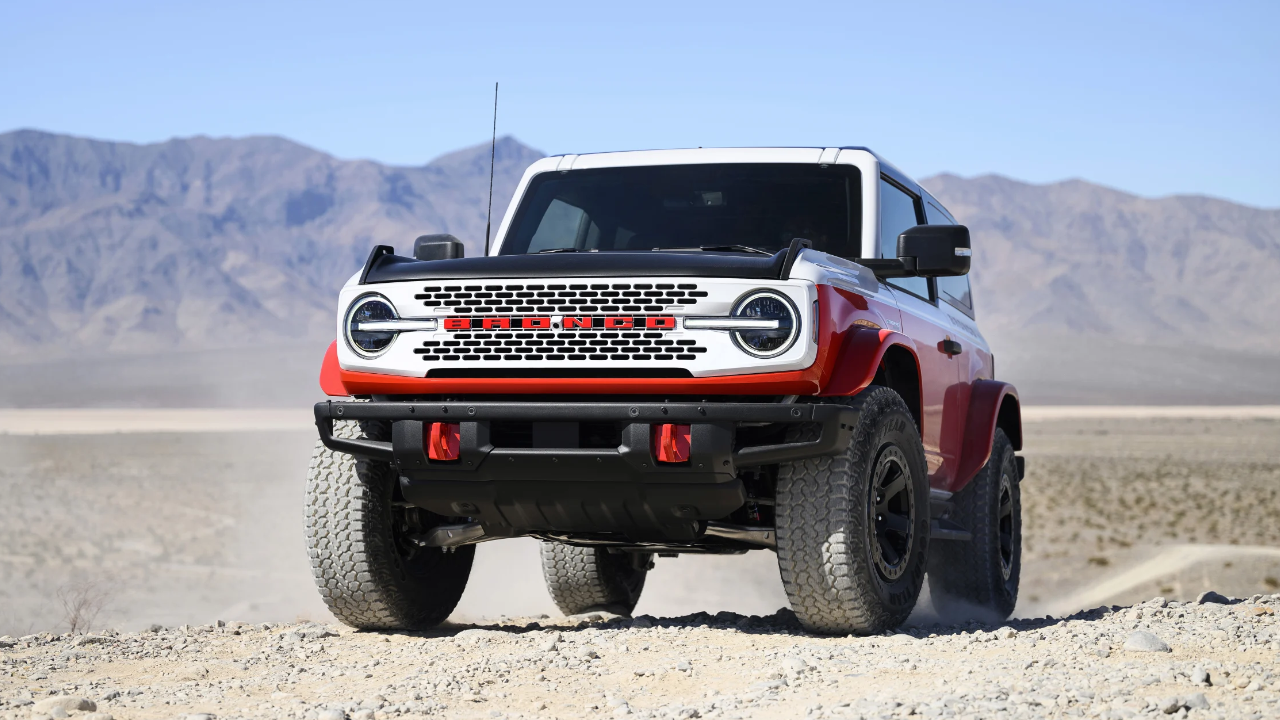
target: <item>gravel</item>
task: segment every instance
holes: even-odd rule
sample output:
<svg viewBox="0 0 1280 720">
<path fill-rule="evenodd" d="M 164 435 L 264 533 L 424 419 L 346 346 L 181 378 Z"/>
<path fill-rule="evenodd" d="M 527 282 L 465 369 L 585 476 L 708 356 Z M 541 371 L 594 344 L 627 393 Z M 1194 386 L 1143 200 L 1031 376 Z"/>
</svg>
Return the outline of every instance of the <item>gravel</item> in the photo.
<svg viewBox="0 0 1280 720">
<path fill-rule="evenodd" d="M 46 633 L 6 639 L 0 654 L 0 719 L 40 720 L 66 715 L 77 720 L 288 718 L 292 720 L 389 720 L 403 718 L 755 718 L 1056 717 L 1146 717 L 1237 718 L 1280 716 L 1280 650 L 1277 617 L 1280 595 L 1259 595 L 1222 604 L 1169 602 L 1159 598 L 1130 607 L 1104 607 L 1066 617 L 1015 620 L 1001 625 L 926 626 L 873 637 L 830 637 L 805 634 L 787 609 L 766 617 L 703 613 L 679 618 L 517 619 L 477 626 L 452 626 L 428 633 L 365 633 L 312 623 L 249 625 L 235 622 L 133 633 L 95 633 L 95 639 Z"/>
</svg>

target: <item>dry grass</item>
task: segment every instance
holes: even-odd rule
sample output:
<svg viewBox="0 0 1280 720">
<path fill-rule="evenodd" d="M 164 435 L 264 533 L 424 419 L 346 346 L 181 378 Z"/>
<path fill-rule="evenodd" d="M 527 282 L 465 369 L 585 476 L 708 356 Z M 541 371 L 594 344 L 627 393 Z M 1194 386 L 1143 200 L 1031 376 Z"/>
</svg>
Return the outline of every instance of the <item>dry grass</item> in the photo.
<svg viewBox="0 0 1280 720">
<path fill-rule="evenodd" d="M 1023 486 L 1025 557 L 1042 558 L 1089 555 L 1091 564 L 1105 565 L 1106 553 L 1140 545 L 1172 543 L 1221 543 L 1280 546 L 1280 421 L 1211 421 L 1179 420 L 1138 422 L 1118 420 L 1033 423 L 1027 426 L 1026 447 L 1028 474 Z"/>
<path fill-rule="evenodd" d="M 85 633 L 93 629 L 100 614 L 110 600 L 110 591 L 104 583 L 90 580 L 81 580 L 70 583 L 59 588 L 56 594 L 63 611 L 63 623 L 71 634 Z"/>
</svg>

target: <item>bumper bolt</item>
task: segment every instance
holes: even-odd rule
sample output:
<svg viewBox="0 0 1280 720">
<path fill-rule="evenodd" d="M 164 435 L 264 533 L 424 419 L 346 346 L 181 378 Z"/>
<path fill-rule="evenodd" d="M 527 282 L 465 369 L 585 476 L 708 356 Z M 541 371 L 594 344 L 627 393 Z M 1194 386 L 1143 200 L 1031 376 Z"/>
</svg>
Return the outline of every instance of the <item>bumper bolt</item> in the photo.
<svg viewBox="0 0 1280 720">
<path fill-rule="evenodd" d="M 638 416 L 639 412 L 639 407 L 630 407 L 628 412 L 630 416 L 634 417 Z"/>
</svg>

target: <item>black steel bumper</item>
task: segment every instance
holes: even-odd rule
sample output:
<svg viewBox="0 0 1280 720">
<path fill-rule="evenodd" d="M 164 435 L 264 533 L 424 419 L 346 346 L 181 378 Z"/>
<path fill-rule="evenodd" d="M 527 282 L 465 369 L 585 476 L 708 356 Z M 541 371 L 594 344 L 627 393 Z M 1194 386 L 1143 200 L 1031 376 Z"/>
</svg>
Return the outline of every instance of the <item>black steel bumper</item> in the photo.
<svg viewBox="0 0 1280 720">
<path fill-rule="evenodd" d="M 842 405 L 761 403 L 537 403 L 499 402 L 324 402 L 314 406 L 321 442 L 335 451 L 391 463 L 399 470 L 404 500 L 442 515 L 472 517 L 483 523 L 488 536 L 535 532 L 620 533 L 637 540 L 692 540 L 701 533 L 699 522 L 725 517 L 743 505 L 747 498 L 738 469 L 832 454 L 846 447 L 857 420 L 857 412 Z M 691 429 L 689 461 L 682 463 L 659 463 L 651 452 L 651 426 L 664 423 L 689 424 Z M 738 431 L 743 425 L 812 423 L 815 441 L 743 446 Z M 434 422 L 459 422 L 461 438 L 458 460 L 443 462 L 428 459 L 423 442 L 424 425 Z M 389 440 L 337 438 L 332 431 L 334 420 L 382 421 L 390 424 Z M 620 441 L 616 447 L 580 448 L 576 427 L 583 423 L 617 424 Z M 495 447 L 495 424 L 532 423 L 532 447 Z"/>
</svg>

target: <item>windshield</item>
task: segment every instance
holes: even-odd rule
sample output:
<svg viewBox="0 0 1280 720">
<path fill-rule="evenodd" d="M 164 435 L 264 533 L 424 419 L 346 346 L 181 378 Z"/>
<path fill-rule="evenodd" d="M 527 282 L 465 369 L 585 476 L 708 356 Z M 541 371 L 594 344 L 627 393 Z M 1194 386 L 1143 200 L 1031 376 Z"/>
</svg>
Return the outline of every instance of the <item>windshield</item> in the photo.
<svg viewBox="0 0 1280 720">
<path fill-rule="evenodd" d="M 737 245 L 772 253 L 787 247 L 793 238 L 808 238 L 816 249 L 846 257 L 858 256 L 859 177 L 856 167 L 783 164 L 710 164 L 612 168 L 540 174 L 532 180 L 499 252 L 504 256 L 556 251 L 648 251 L 658 249 L 724 249 Z"/>
</svg>

